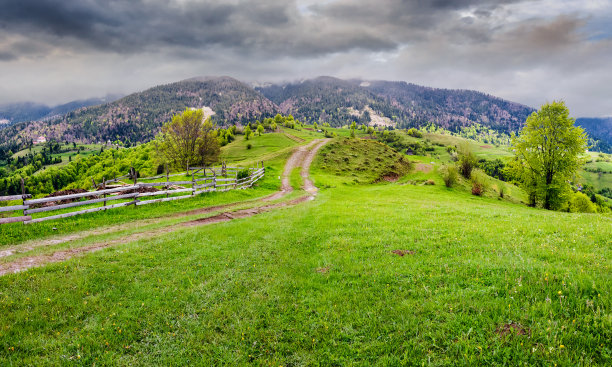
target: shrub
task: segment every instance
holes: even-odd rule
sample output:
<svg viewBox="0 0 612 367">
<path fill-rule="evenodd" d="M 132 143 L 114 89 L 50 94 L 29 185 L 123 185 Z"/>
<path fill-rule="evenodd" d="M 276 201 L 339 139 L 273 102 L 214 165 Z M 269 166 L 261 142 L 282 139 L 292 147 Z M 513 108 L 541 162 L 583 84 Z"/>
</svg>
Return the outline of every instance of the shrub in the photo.
<svg viewBox="0 0 612 367">
<path fill-rule="evenodd" d="M 407 130 L 407 134 L 414 137 L 418 138 L 422 138 L 423 135 L 422 134 L 420 131 L 414 128 L 410 128 L 412 129 Z"/>
<path fill-rule="evenodd" d="M 501 184 L 500 183 L 499 190 L 499 196 L 500 198 L 504 198 L 505 192 L 505 185 Z"/>
<path fill-rule="evenodd" d="M 597 213 L 597 206 L 590 200 L 588 196 L 581 192 L 576 192 L 571 196 L 569 204 L 569 212 L 593 213 Z"/>
<path fill-rule="evenodd" d="M 250 173 L 248 168 L 245 168 L 237 173 L 237 178 L 238 180 L 243 179 L 249 177 Z"/>
<path fill-rule="evenodd" d="M 454 165 L 447 165 L 442 168 L 442 174 L 445 185 L 450 188 L 456 184 L 458 180 L 458 171 L 456 166 Z"/>
<path fill-rule="evenodd" d="M 459 151 L 459 172 L 466 178 L 470 180 L 473 169 L 477 167 L 478 161 L 476 157 L 469 147 L 467 143 L 462 145 Z"/>
<path fill-rule="evenodd" d="M 487 183 L 487 179 L 485 174 L 481 171 L 475 171 L 471 173 L 472 189 L 472 193 L 473 195 L 482 196 L 486 190 Z"/>
<path fill-rule="evenodd" d="M 435 185 L 435 181 L 431 179 L 428 179 L 425 183 L 425 185 Z"/>
<path fill-rule="evenodd" d="M 252 147 L 252 144 L 250 143 L 248 143 L 246 147 L 249 151 Z"/>
</svg>

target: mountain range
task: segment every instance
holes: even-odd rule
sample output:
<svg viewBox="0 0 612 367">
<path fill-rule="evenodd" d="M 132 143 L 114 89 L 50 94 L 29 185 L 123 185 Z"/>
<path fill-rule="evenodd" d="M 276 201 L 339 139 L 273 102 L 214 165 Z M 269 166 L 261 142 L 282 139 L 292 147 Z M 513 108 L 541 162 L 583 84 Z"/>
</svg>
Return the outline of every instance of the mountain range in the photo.
<svg viewBox="0 0 612 367">
<path fill-rule="evenodd" d="M 175 114 L 188 108 L 203 108 L 211 112 L 213 121 L 219 125 L 241 124 L 273 116 L 278 113 L 291 114 L 298 120 L 306 122 L 326 122 L 333 126 L 342 126 L 354 121 L 382 126 L 392 126 L 398 128 L 417 127 L 431 123 L 456 132 L 462 127 L 479 124 L 504 134 L 518 131 L 533 108 L 476 91 L 431 88 L 403 82 L 352 79 L 346 80 L 330 77 L 321 77 L 291 83 L 251 85 L 229 77 L 199 77 L 159 86 L 102 104 L 92 101 L 90 107 L 77 103 L 72 104 L 79 109 L 68 112 L 61 110 L 60 106 L 48 111 L 33 104 L 29 113 L 13 114 L 12 124 L 0 131 L 0 146 L 25 144 L 38 136 L 64 141 L 92 142 L 120 140 L 127 143 L 144 142 L 151 140 L 163 124 Z M 612 142 L 610 120 L 582 119 L 580 123 L 592 137 L 603 141 L 602 147 L 609 147 Z M 39 120 L 15 123 L 19 119 Z"/>
<path fill-rule="evenodd" d="M 93 98 L 77 100 L 62 104 L 53 106 L 49 106 L 44 104 L 33 102 L 22 102 L 0 105 L 0 120 L 6 125 L 36 120 L 46 120 L 59 117 L 67 113 L 81 108 L 108 103 L 123 97 L 123 95 L 111 94 L 101 98 Z"/>
</svg>

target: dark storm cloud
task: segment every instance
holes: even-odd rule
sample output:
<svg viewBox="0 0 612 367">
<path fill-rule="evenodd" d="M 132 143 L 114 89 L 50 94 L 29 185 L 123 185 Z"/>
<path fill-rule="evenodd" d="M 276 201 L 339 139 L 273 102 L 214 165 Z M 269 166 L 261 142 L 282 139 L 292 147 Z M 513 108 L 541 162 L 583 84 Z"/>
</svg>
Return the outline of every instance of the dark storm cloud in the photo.
<svg viewBox="0 0 612 367">
<path fill-rule="evenodd" d="M 18 59 L 16 58 L 18 57 L 14 54 L 9 52 L 4 51 L 0 51 L 0 61 L 10 61 Z"/>
<path fill-rule="evenodd" d="M 403 80 L 441 87 L 478 89 L 533 105 L 541 103 L 537 96 L 585 100 L 588 91 L 590 101 L 594 94 L 609 95 L 612 78 L 608 70 L 612 57 L 612 5 L 596 0 L 213 0 L 1 0 L 0 8 L 0 101 L 27 99 L 62 102 L 71 98 L 110 92 L 128 92 L 197 75 L 230 75 L 244 80 L 275 81 L 325 75 Z M 603 113 L 612 114 L 606 98 L 602 97 L 596 102 Z"/>
<path fill-rule="evenodd" d="M 78 49 L 87 48 L 128 54 L 165 48 L 171 50 L 180 47 L 205 49 L 216 45 L 249 51 L 275 51 L 298 55 L 317 54 L 342 51 L 354 48 L 361 48 L 369 50 L 382 50 L 397 46 L 393 42 L 377 35 L 351 27 L 328 26 L 306 21 L 297 14 L 295 4 L 284 2 L 243 2 L 224 4 L 214 1 L 197 2 L 77 0 L 7 0 L 0 7 L 0 26 L 10 34 L 45 40 L 49 44 L 59 48 Z"/>
<path fill-rule="evenodd" d="M 145 51 L 173 50 L 179 47 L 204 49 L 218 45 L 247 52 L 282 52 L 287 55 L 314 56 L 356 49 L 383 51 L 399 47 L 402 43 L 426 38 L 425 31 L 439 29 L 441 24 L 453 21 L 449 12 L 474 6 L 484 12 L 499 6 L 500 2 L 482 0 L 438 1 L 410 1 L 392 0 L 370 1 L 334 1 L 327 4 L 309 6 L 314 15 L 307 16 L 300 13 L 296 3 L 288 1 L 240 1 L 225 3 L 214 1 L 198 1 L 44 0 L 5 0 L 0 7 L 0 26 L 8 33 L 37 39 L 59 48 L 76 49 L 87 48 L 129 54 Z"/>
</svg>

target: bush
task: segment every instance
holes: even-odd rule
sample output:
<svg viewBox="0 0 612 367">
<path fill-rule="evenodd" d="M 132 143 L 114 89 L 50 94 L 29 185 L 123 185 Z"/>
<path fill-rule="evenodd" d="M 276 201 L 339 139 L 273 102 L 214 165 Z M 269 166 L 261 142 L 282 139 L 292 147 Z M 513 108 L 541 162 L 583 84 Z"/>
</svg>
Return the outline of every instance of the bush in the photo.
<svg viewBox="0 0 612 367">
<path fill-rule="evenodd" d="M 410 128 L 412 129 L 407 130 L 407 134 L 413 137 L 420 138 L 422 138 L 423 135 L 422 134 L 420 131 L 414 128 Z"/>
<path fill-rule="evenodd" d="M 238 180 L 243 179 L 249 177 L 250 173 L 248 168 L 246 168 L 238 172 L 237 177 Z"/>
<path fill-rule="evenodd" d="M 452 165 L 449 165 L 442 167 L 442 174 L 445 185 L 450 188 L 456 184 L 458 180 L 458 171 L 456 166 Z"/>
<path fill-rule="evenodd" d="M 505 192 L 505 185 L 501 184 L 500 183 L 499 192 L 499 196 L 500 198 L 504 198 Z"/>
<path fill-rule="evenodd" d="M 482 196 L 486 190 L 487 186 L 487 179 L 485 174 L 481 171 L 475 171 L 471 173 L 472 189 L 472 193 L 473 195 Z"/>
<path fill-rule="evenodd" d="M 252 148 L 252 144 L 250 143 L 248 143 L 246 147 L 248 151 L 249 150 Z"/>
<path fill-rule="evenodd" d="M 569 212 L 593 213 L 597 213 L 597 206 L 590 200 L 588 196 L 581 192 L 575 192 L 571 197 L 569 203 Z"/>
<path fill-rule="evenodd" d="M 473 169 L 477 167 L 478 161 L 476 157 L 467 144 L 467 143 L 463 145 L 459 151 L 459 171 L 465 178 L 470 179 Z"/>
</svg>

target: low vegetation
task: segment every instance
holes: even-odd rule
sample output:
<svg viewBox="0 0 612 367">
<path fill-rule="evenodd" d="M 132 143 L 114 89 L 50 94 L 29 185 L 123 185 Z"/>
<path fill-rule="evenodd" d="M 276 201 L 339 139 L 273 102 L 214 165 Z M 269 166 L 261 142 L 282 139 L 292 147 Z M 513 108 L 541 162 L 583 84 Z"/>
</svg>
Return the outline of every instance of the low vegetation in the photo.
<svg viewBox="0 0 612 367">
<path fill-rule="evenodd" d="M 375 141 L 350 138 L 341 138 L 325 145 L 321 150 L 313 165 L 314 171 L 320 173 L 317 184 L 324 186 L 335 186 L 339 184 L 361 184 L 385 181 L 396 181 L 412 170 L 412 165 L 407 156 L 399 153 L 385 145 Z"/>
</svg>

